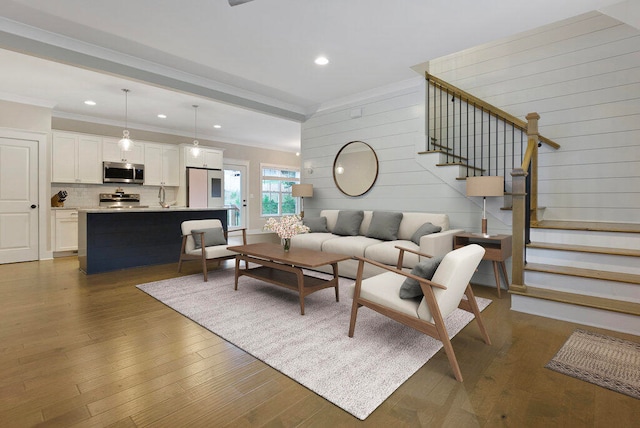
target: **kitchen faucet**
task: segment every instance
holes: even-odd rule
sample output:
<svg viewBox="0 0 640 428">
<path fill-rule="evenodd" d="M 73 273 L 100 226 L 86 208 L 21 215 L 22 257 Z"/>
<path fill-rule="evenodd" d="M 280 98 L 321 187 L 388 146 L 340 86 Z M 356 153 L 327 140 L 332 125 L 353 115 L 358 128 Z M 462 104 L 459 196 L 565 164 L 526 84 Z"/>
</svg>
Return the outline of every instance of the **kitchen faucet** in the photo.
<svg viewBox="0 0 640 428">
<path fill-rule="evenodd" d="M 168 206 L 168 204 L 166 204 L 165 199 L 166 198 L 165 189 L 163 185 L 161 185 L 158 193 L 159 203 L 163 208 L 167 208 Z"/>
</svg>

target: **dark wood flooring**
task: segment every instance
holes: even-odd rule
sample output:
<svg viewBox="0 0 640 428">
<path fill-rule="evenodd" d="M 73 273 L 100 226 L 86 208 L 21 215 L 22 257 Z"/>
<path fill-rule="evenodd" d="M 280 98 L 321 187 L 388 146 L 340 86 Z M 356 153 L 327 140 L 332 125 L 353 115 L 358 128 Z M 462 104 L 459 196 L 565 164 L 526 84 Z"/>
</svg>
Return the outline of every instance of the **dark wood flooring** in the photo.
<svg viewBox="0 0 640 428">
<path fill-rule="evenodd" d="M 452 340 L 465 381 L 457 383 L 442 350 L 405 383 L 365 421 L 361 421 L 135 288 L 137 284 L 178 276 L 175 264 L 86 276 L 79 271 L 75 256 L 47 261 L 0 265 L 0 427 L 58 426 L 113 427 L 157 426 L 166 427 L 266 426 L 271 427 L 431 426 L 464 427 L 637 427 L 640 401 L 543 368 L 578 325 L 510 311 L 509 295 L 498 300 L 494 289 L 475 287 L 476 294 L 495 300 L 483 313 L 493 345 L 484 345 L 474 321 Z M 588 328 L 638 342 L 638 337 Z M 191 263 L 183 274 L 198 273 L 198 263 Z"/>
</svg>

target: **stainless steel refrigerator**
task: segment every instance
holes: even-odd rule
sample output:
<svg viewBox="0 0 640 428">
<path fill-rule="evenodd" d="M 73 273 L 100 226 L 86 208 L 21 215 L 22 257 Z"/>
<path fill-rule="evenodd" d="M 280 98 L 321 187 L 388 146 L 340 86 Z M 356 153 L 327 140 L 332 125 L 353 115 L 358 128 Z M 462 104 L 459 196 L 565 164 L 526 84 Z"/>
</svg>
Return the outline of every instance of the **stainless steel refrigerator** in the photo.
<svg viewBox="0 0 640 428">
<path fill-rule="evenodd" d="M 187 205 L 194 208 L 221 207 L 224 205 L 224 187 L 223 182 L 224 174 L 222 170 L 216 169 L 192 168 L 187 168 Z"/>
</svg>

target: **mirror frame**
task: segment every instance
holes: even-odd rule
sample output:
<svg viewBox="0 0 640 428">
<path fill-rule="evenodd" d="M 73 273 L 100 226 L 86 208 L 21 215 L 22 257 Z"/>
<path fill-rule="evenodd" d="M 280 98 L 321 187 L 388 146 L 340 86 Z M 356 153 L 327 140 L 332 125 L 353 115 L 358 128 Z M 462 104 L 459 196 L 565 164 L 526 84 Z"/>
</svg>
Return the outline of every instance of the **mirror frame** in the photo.
<svg viewBox="0 0 640 428">
<path fill-rule="evenodd" d="M 368 144 L 362 141 L 357 140 L 346 143 L 338 152 L 335 157 L 333 165 L 332 171 L 334 182 L 338 189 L 344 194 L 348 196 L 354 197 L 361 196 L 367 193 L 374 185 L 377 180 L 378 175 L 379 171 L 379 161 L 376 153 L 374 149 Z M 338 164 L 341 153 L 347 149 L 351 144 L 359 143 L 364 145 L 373 155 L 375 162 L 375 175 L 371 181 L 365 189 L 359 193 L 349 193 L 341 187 L 336 174 L 336 168 Z"/>
</svg>

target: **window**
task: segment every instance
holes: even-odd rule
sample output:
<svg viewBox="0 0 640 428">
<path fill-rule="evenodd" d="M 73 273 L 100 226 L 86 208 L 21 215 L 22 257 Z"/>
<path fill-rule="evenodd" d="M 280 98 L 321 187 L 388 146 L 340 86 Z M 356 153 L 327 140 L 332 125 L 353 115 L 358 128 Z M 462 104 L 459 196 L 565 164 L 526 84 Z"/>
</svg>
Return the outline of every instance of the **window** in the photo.
<svg viewBox="0 0 640 428">
<path fill-rule="evenodd" d="M 292 196 L 292 185 L 300 182 L 300 171 L 294 168 L 269 165 L 261 165 L 262 185 L 262 193 L 261 216 L 277 216 L 297 214 L 299 212 L 298 199 Z"/>
</svg>

